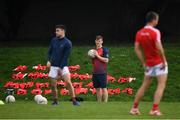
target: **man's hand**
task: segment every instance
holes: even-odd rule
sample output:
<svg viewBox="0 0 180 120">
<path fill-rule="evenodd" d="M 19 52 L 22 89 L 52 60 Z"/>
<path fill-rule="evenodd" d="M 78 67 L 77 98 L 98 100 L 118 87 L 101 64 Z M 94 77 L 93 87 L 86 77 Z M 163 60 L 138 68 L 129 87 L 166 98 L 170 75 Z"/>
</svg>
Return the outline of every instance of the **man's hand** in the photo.
<svg viewBox="0 0 180 120">
<path fill-rule="evenodd" d="M 164 69 L 168 66 L 167 62 L 164 62 L 162 65 L 161 70 L 166 70 Z"/>
<path fill-rule="evenodd" d="M 144 69 L 146 69 L 146 64 L 144 63 L 142 63 Z"/>
<path fill-rule="evenodd" d="M 47 67 L 50 68 L 51 66 L 51 64 L 49 60 L 47 63 Z"/>
<path fill-rule="evenodd" d="M 94 52 L 95 57 L 98 57 L 99 56 L 97 51 L 95 49 Z"/>
</svg>

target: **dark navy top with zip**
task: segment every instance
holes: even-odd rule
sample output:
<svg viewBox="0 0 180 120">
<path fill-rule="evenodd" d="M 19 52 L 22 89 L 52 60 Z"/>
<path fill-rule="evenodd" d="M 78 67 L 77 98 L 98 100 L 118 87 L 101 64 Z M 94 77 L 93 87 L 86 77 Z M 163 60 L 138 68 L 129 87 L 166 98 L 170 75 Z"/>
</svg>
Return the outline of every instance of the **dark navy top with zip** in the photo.
<svg viewBox="0 0 180 120">
<path fill-rule="evenodd" d="M 68 58 L 71 52 L 72 46 L 72 44 L 70 40 L 65 37 L 63 38 L 59 38 L 56 37 L 52 38 L 49 49 L 48 54 L 48 59 L 51 63 L 51 66 L 60 67 L 62 70 L 63 68 L 63 67 L 68 65 Z"/>
</svg>

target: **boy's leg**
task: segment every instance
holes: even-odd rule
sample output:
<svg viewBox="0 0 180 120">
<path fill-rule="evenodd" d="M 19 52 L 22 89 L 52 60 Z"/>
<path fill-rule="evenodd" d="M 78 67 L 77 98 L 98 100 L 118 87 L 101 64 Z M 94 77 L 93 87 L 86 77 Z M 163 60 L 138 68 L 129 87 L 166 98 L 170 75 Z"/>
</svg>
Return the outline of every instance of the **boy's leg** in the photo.
<svg viewBox="0 0 180 120">
<path fill-rule="evenodd" d="M 108 92 L 107 88 L 102 88 L 102 98 L 104 102 L 108 102 Z"/>
<path fill-rule="evenodd" d="M 102 89 L 100 88 L 96 88 L 97 100 L 98 102 L 102 102 Z"/>
<path fill-rule="evenodd" d="M 108 102 L 108 96 L 107 83 L 107 74 L 101 74 L 99 77 L 100 82 L 100 86 L 102 89 L 102 98 L 103 102 Z"/>
<path fill-rule="evenodd" d="M 97 101 L 100 102 L 102 102 L 102 89 L 100 87 L 99 78 L 99 74 L 93 74 L 92 79 L 94 88 L 96 88 Z"/>
</svg>

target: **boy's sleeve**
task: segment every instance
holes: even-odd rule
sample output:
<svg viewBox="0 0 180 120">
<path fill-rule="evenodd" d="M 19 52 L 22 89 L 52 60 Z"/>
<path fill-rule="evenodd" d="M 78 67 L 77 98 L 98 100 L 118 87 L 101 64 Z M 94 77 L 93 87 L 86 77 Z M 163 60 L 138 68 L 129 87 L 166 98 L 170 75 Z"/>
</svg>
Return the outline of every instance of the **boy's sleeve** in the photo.
<svg viewBox="0 0 180 120">
<path fill-rule="evenodd" d="M 103 57 L 108 58 L 109 58 L 109 50 L 106 48 L 104 48 L 103 51 Z"/>
</svg>

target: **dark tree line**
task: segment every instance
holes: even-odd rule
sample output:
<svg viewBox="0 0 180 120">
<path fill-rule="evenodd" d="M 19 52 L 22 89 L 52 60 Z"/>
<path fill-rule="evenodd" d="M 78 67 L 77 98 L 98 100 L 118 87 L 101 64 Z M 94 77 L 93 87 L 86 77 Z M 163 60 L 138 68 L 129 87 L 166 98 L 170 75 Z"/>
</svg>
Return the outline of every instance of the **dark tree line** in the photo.
<svg viewBox="0 0 180 120">
<path fill-rule="evenodd" d="M 134 38 L 135 32 L 145 24 L 144 15 L 149 11 L 157 11 L 160 15 L 160 23 L 158 27 L 161 29 L 163 36 L 180 36 L 180 22 L 179 24 L 180 17 L 179 13 L 180 7 L 179 8 L 180 2 L 177 0 L 123 0 L 99 1 L 94 1 L 90 0 L 84 1 L 67 1 L 63 0 L 59 1 L 57 0 L 47 1 L 13 0 L 2 0 L 0 3 L 0 41 L 17 41 L 23 39 L 46 41 L 52 36 L 53 28 L 55 24 L 66 24 L 68 28 L 68 36 L 74 40 L 80 40 L 81 42 L 88 43 L 94 38 L 96 34 L 102 34 L 110 42 L 115 43 L 121 41 L 131 42 Z"/>
</svg>

